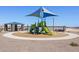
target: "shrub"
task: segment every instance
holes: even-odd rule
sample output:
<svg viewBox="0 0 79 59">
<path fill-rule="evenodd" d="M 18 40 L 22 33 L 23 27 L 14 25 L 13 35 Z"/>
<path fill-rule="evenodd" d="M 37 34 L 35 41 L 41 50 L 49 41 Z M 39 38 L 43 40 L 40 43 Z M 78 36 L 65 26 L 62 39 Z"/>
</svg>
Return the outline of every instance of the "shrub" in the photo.
<svg viewBox="0 0 79 59">
<path fill-rule="evenodd" d="M 70 45 L 73 46 L 79 46 L 77 43 L 71 42 Z"/>
</svg>

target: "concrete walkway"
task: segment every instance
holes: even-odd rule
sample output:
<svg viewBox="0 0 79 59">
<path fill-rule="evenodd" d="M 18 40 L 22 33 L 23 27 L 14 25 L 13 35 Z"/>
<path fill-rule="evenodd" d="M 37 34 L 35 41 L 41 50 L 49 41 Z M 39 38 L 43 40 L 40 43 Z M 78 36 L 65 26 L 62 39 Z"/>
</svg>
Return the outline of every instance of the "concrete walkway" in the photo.
<svg viewBox="0 0 79 59">
<path fill-rule="evenodd" d="M 77 38 L 72 39 L 68 39 L 66 40 L 67 39 L 63 40 L 65 39 L 59 40 L 40 40 L 42 39 L 38 40 L 30 40 L 26 39 L 28 40 L 24 39 L 14 39 L 6 37 L 3 37 L 3 36 L 5 33 L 4 31 L 4 33 L 0 33 L 0 52 L 79 52 L 79 46 L 70 46 L 70 43 L 74 42 L 78 44 L 79 44 L 79 37 Z M 78 34 L 79 36 L 79 33 L 75 33 Z M 6 34 L 7 34 L 8 33 L 6 33 Z"/>
<path fill-rule="evenodd" d="M 69 34 L 67 36 L 61 37 L 49 38 L 36 38 L 26 37 L 28 38 L 24 37 L 22 37 L 11 35 L 16 32 L 9 32 L 2 35 L 5 37 L 16 39 L 27 40 L 64 40 L 73 39 L 79 37 L 79 35 L 77 34 L 65 32 L 65 34 Z"/>
</svg>

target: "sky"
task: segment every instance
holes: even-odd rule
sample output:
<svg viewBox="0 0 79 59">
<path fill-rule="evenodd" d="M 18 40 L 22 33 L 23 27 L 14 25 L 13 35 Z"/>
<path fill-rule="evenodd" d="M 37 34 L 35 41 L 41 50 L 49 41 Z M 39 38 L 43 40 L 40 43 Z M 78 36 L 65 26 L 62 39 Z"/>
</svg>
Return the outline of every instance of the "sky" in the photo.
<svg viewBox="0 0 79 59">
<path fill-rule="evenodd" d="M 22 23 L 26 25 L 30 25 L 36 22 L 38 22 L 38 19 L 40 18 L 29 16 L 25 16 L 27 15 L 34 12 L 40 8 L 41 6 L 0 6 L 0 24 L 2 24 L 12 22 L 18 22 Z M 59 16 L 54 17 L 55 21 L 55 25 L 58 26 L 74 26 L 72 27 L 77 26 L 79 26 L 79 7 L 77 6 L 43 6 L 44 7 L 50 11 L 58 15 Z M 48 26 L 52 26 L 53 24 L 53 17 L 47 17 L 46 20 Z"/>
</svg>

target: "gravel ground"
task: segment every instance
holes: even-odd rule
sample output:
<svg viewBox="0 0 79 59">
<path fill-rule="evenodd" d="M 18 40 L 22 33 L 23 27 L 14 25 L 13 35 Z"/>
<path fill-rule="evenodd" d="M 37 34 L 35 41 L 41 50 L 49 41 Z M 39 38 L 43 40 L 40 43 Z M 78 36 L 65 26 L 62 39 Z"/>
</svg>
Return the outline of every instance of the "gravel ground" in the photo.
<svg viewBox="0 0 79 59">
<path fill-rule="evenodd" d="M 74 42 L 79 44 L 79 38 L 77 38 L 69 40 L 20 40 L 14 39 L 6 38 L 1 35 L 4 33 L 0 33 L 0 52 L 78 52 L 79 50 L 79 46 L 73 46 L 75 47 L 68 45 L 72 42 Z"/>
</svg>

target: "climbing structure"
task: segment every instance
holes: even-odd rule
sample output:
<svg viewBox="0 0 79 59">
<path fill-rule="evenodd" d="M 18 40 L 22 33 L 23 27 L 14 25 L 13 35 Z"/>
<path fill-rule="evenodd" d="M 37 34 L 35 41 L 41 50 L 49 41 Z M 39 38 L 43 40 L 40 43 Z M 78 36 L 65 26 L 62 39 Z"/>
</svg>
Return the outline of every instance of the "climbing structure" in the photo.
<svg viewBox="0 0 79 59">
<path fill-rule="evenodd" d="M 46 22 L 44 21 L 42 21 L 40 22 L 36 24 L 36 23 L 31 25 L 30 29 L 30 33 L 35 34 L 50 34 L 51 36 L 52 33 L 48 28 L 46 25 Z"/>
<path fill-rule="evenodd" d="M 47 17 L 52 16 L 57 16 L 55 14 L 49 11 L 43 7 L 40 8 L 36 11 L 34 13 L 27 15 L 29 16 L 33 16 L 37 17 L 41 19 L 41 21 L 37 23 L 31 25 L 30 30 L 29 32 L 33 34 L 50 34 L 51 36 L 52 33 L 48 28 L 45 20 L 43 20 Z M 53 27 L 54 27 L 54 26 L 53 25 Z"/>
</svg>

